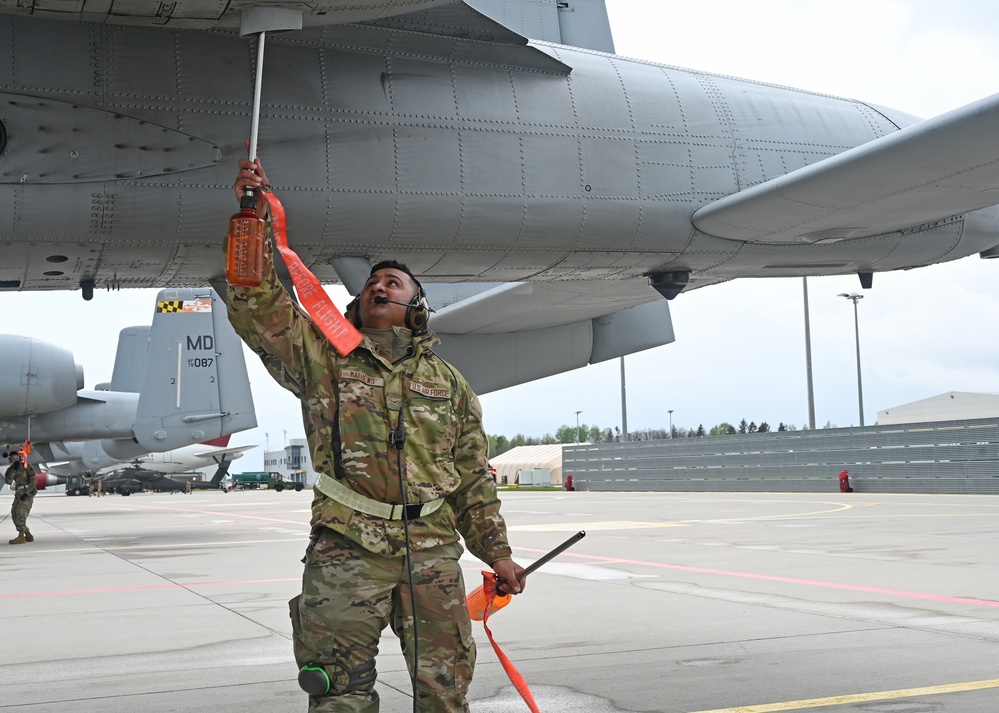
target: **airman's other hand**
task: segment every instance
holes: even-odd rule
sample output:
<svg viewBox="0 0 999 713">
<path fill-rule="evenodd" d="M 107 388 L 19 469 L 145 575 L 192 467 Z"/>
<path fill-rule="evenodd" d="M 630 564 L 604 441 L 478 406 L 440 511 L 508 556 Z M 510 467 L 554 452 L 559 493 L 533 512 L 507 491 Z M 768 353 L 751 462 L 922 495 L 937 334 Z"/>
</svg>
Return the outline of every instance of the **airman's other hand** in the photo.
<svg viewBox="0 0 999 713">
<path fill-rule="evenodd" d="M 520 579 L 521 574 L 525 569 L 511 560 L 500 560 L 493 563 L 492 567 L 500 581 L 498 583 L 497 590 L 499 594 L 520 594 L 524 589 L 527 581 Z"/>
</svg>

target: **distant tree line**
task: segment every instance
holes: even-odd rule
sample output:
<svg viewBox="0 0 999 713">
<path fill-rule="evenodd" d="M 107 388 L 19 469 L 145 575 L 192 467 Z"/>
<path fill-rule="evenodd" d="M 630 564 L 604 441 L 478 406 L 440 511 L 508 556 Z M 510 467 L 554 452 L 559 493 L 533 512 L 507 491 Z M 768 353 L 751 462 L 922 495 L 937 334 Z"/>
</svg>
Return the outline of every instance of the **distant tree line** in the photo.
<svg viewBox="0 0 999 713">
<path fill-rule="evenodd" d="M 605 428 L 595 425 L 580 424 L 578 431 L 575 425 L 564 425 L 559 427 L 554 434 L 546 434 L 540 437 L 517 434 L 511 438 L 503 435 L 489 435 L 489 456 L 497 456 L 513 448 L 526 445 L 543 445 L 579 443 L 605 443 L 622 441 L 620 427 Z M 644 441 L 738 434 L 761 433 L 775 431 L 791 431 L 798 430 L 796 426 L 781 422 L 775 430 L 765 420 L 758 423 L 742 419 L 736 427 L 724 421 L 706 431 L 702 423 L 695 428 L 672 426 L 672 434 L 668 428 L 653 428 L 630 432 L 626 440 L 631 441 Z M 833 424 L 827 423 L 824 428 L 836 428 Z"/>
</svg>

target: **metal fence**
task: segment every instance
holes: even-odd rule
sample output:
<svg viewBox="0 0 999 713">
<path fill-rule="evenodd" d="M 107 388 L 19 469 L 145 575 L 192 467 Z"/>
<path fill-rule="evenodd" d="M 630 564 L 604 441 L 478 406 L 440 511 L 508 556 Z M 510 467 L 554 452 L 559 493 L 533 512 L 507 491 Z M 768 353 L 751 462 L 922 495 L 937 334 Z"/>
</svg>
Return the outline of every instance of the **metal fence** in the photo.
<svg viewBox="0 0 999 713">
<path fill-rule="evenodd" d="M 939 493 L 999 493 L 999 422 L 996 418 L 880 426 L 728 435 L 663 440 L 566 446 L 563 451 L 563 474 L 572 474 L 576 490 L 610 491 L 839 492 L 839 472 L 845 469 L 856 492 Z"/>
</svg>

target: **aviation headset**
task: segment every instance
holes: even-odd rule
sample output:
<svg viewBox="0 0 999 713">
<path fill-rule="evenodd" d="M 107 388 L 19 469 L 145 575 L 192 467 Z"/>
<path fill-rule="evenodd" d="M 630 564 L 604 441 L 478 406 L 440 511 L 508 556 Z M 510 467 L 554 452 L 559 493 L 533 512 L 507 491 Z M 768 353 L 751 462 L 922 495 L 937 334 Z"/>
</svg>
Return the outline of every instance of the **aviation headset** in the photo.
<svg viewBox="0 0 999 713">
<path fill-rule="evenodd" d="M 387 260 L 378 263 L 371 268 L 370 276 L 381 269 L 390 268 L 399 270 L 407 274 L 417 286 L 418 290 L 408 304 L 404 320 L 404 327 L 416 333 L 426 332 L 431 309 L 421 283 L 415 277 L 406 265 L 393 260 Z M 343 315 L 359 330 L 362 326 L 359 305 L 360 295 L 357 295 L 347 306 Z"/>
</svg>

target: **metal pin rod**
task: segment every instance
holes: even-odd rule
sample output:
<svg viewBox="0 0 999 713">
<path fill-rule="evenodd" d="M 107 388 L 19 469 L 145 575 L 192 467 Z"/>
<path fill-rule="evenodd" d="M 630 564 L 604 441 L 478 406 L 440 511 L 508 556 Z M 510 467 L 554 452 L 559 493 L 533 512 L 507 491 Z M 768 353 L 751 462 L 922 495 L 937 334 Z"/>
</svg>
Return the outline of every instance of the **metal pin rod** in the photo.
<svg viewBox="0 0 999 713">
<path fill-rule="evenodd" d="M 261 30 L 258 37 L 257 58 L 253 106 L 251 120 L 251 130 L 248 159 L 255 162 L 257 151 L 260 107 L 261 101 L 262 79 L 264 56 L 264 51 L 266 32 Z"/>
</svg>

